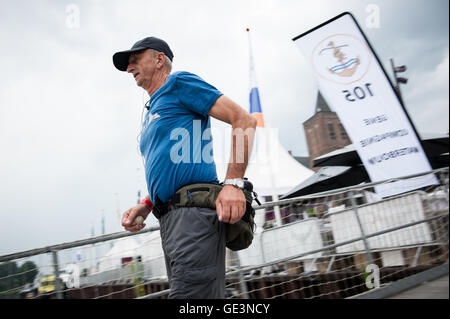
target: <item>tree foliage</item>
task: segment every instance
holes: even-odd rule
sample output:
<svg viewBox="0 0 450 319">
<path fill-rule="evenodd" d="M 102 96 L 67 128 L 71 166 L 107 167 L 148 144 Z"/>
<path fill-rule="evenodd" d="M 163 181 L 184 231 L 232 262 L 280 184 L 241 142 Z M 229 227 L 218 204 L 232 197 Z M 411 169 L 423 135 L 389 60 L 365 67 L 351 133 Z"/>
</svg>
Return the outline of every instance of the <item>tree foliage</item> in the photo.
<svg viewBox="0 0 450 319">
<path fill-rule="evenodd" d="M 16 262 L 12 262 L 0 263 L 0 298 L 16 298 L 21 289 L 27 284 L 32 284 L 35 278 L 38 273 L 38 269 L 35 263 L 31 261 L 28 261 L 24 263 L 19 267 Z"/>
</svg>

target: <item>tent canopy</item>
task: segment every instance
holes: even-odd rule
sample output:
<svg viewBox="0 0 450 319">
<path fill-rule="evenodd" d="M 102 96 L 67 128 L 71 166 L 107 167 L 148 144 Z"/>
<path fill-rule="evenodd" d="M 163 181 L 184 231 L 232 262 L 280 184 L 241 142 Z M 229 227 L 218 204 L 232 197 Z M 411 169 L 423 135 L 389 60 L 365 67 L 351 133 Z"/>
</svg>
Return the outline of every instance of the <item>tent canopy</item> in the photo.
<svg viewBox="0 0 450 319">
<path fill-rule="evenodd" d="M 130 237 L 126 237 L 117 240 L 114 244 L 112 248 L 100 259 L 99 264 L 99 271 L 105 271 L 114 269 L 120 267 L 122 263 L 122 258 L 137 257 L 137 249 L 139 246 L 136 240 Z"/>
<path fill-rule="evenodd" d="M 264 128 L 258 127 L 256 131 L 254 145 L 247 169 L 245 175 L 254 185 L 254 190 L 261 196 L 266 196 L 281 195 L 288 191 L 314 174 L 314 172 L 301 164 L 290 155 L 283 147 L 280 143 L 277 135 L 278 131 L 270 128 Z M 215 161 L 219 180 L 224 181 L 228 164 L 228 162 Z"/>
<path fill-rule="evenodd" d="M 312 176 L 282 196 L 281 199 L 293 198 L 305 195 L 312 194 L 359 184 L 365 182 L 369 182 L 370 180 L 362 164 L 355 167 L 347 167 L 337 166 L 323 167 L 320 169 Z"/>
<path fill-rule="evenodd" d="M 449 135 L 423 134 L 422 143 L 425 152 L 433 169 L 444 167 L 448 165 Z M 313 161 L 314 167 L 333 166 L 356 166 L 362 164 L 362 162 L 353 144 L 351 144 L 343 148 L 331 152 L 316 158 Z"/>
</svg>

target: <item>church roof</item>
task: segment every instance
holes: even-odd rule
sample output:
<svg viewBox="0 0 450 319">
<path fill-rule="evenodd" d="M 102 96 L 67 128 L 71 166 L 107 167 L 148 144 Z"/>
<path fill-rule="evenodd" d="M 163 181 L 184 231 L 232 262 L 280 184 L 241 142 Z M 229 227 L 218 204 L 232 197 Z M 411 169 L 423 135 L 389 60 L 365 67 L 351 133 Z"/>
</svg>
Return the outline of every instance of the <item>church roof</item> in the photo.
<svg viewBox="0 0 450 319">
<path fill-rule="evenodd" d="M 315 112 L 315 114 L 319 112 L 332 112 L 325 100 L 321 94 L 319 90 L 318 92 L 318 95 L 316 103 Z"/>
</svg>

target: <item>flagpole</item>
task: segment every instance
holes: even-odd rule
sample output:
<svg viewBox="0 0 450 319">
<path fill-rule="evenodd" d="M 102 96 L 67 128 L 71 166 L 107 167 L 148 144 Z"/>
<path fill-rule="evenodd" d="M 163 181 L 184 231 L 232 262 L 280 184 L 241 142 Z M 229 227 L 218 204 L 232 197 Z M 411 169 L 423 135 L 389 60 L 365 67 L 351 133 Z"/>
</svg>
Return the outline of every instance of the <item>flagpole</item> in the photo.
<svg viewBox="0 0 450 319">
<path fill-rule="evenodd" d="M 253 57 L 253 54 L 251 42 L 250 30 L 251 29 L 247 28 L 249 47 L 249 60 L 250 72 L 249 76 L 250 80 L 249 87 L 250 85 L 250 113 L 258 120 L 257 128 L 262 136 L 264 140 L 264 148 L 267 155 L 267 159 L 269 160 L 269 173 L 270 177 L 271 189 L 275 190 L 274 172 L 270 158 L 271 154 L 270 150 L 269 135 L 270 132 L 265 129 L 264 119 L 262 111 L 256 79 L 256 75 Z M 277 226 L 282 226 L 280 207 L 275 205 L 274 209 L 275 221 Z M 278 194 L 272 193 L 272 201 L 277 201 L 279 198 Z M 258 148 L 258 153 L 260 150 Z M 264 218 L 265 221 L 265 215 Z"/>
</svg>

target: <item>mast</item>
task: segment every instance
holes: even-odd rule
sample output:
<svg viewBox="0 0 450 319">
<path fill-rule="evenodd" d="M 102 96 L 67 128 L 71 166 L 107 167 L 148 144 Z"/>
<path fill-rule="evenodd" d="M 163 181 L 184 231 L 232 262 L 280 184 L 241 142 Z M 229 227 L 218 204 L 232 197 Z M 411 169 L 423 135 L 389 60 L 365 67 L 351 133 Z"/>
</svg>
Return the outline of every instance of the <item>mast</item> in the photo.
<svg viewBox="0 0 450 319">
<path fill-rule="evenodd" d="M 256 134 L 259 130 L 259 138 L 255 139 L 258 144 L 258 140 L 264 144 L 265 154 L 261 154 L 269 160 L 268 166 L 270 178 L 271 188 L 275 190 L 274 170 L 272 166 L 271 154 L 270 145 L 271 134 L 270 130 L 266 130 L 263 115 L 256 79 L 256 75 L 253 57 L 252 45 L 251 44 L 250 30 L 248 27 L 246 30 L 248 34 L 249 48 L 250 84 L 250 111 L 249 113 L 257 119 L 257 129 Z M 280 226 L 282 225 L 280 209 L 279 206 L 274 206 L 274 212 L 276 225 Z M 277 193 L 272 193 L 272 201 L 278 201 L 279 197 Z M 258 147 L 258 152 L 262 151 Z"/>
</svg>

